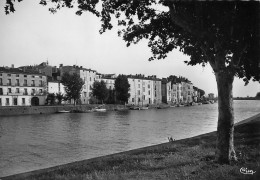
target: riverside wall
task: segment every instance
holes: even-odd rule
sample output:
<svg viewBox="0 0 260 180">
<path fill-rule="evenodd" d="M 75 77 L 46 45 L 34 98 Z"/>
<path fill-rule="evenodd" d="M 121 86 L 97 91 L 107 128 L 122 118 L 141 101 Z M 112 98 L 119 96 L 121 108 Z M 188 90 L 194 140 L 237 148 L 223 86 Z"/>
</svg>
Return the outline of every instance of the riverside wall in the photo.
<svg viewBox="0 0 260 180">
<path fill-rule="evenodd" d="M 46 114 L 55 113 L 62 110 L 70 111 L 73 110 L 80 110 L 82 111 L 89 110 L 98 106 L 100 105 L 88 104 L 86 105 L 75 105 L 77 106 L 71 105 L 66 105 L 48 106 L 10 106 L 0 107 L 0 116 L 10 116 L 19 115 L 38 114 Z M 102 106 L 104 108 L 108 110 L 114 110 L 121 109 L 125 109 L 125 106 L 123 105 L 118 105 L 111 104 Z"/>
</svg>

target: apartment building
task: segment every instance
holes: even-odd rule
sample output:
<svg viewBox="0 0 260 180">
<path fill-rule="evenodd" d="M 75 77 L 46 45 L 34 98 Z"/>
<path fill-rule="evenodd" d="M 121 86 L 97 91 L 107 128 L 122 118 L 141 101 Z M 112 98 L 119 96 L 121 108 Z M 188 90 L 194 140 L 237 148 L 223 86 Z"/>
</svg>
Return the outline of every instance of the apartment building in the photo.
<svg viewBox="0 0 260 180">
<path fill-rule="evenodd" d="M 94 70 L 83 68 L 81 65 L 80 67 L 75 65 L 71 66 L 64 66 L 61 63 L 59 69 L 61 77 L 65 72 L 67 72 L 71 74 L 75 73 L 79 75 L 80 77 L 84 82 L 83 88 L 81 93 L 81 97 L 80 99 L 82 104 L 89 104 L 90 98 L 91 98 L 92 88 L 94 81 L 96 81 L 98 76 L 96 75 L 96 71 Z"/>
<path fill-rule="evenodd" d="M 15 69 L 13 65 L 10 69 L 10 67 L 0 67 L 0 106 L 26 106 L 43 105 L 45 104 L 47 85 L 47 77 L 44 75 L 34 71 L 25 71 L 16 67 Z"/>
<path fill-rule="evenodd" d="M 158 76 L 155 75 L 151 75 L 153 76 L 149 76 L 147 77 L 153 81 L 153 89 L 152 89 L 154 97 L 153 98 L 153 104 L 157 104 L 157 105 L 162 103 L 162 89 L 161 84 L 162 86 L 162 80 L 156 77 Z"/>
<path fill-rule="evenodd" d="M 169 81 L 165 78 L 162 79 L 161 91 L 162 93 L 161 92 L 162 96 L 162 102 L 167 104 L 171 104 L 172 102 L 172 96 L 171 98 L 172 92 L 171 81 Z"/>
<path fill-rule="evenodd" d="M 130 96 L 128 100 L 128 104 L 143 106 L 151 104 L 154 104 L 154 80 L 151 78 L 145 77 L 144 75 L 138 74 L 136 75 L 129 75 L 127 76 L 129 84 L 130 84 Z"/>
<path fill-rule="evenodd" d="M 182 86 L 183 101 L 186 103 L 190 103 L 193 102 L 193 97 L 192 99 L 193 95 L 193 84 L 189 81 L 183 81 L 185 82 L 181 82 Z"/>
<path fill-rule="evenodd" d="M 100 81 L 103 80 L 105 82 L 107 89 L 111 90 L 115 89 L 115 81 L 117 77 L 117 75 L 115 74 L 101 74 L 101 76 L 97 76 L 100 78 L 96 80 Z"/>
</svg>

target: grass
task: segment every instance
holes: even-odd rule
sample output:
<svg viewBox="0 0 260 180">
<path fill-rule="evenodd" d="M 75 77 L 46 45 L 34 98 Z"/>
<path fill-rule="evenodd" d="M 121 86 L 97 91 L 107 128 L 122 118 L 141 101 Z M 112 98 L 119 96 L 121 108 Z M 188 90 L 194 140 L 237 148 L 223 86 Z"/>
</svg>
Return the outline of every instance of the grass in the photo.
<svg viewBox="0 0 260 180">
<path fill-rule="evenodd" d="M 115 155 L 98 158 L 70 164 L 51 169 L 22 174 L 1 179 L 13 179 L 44 180 L 48 179 L 67 180 L 106 180 L 137 179 L 143 180 L 160 179 L 165 180 L 176 179 L 199 180 L 220 179 L 218 180 L 226 179 L 230 180 L 235 179 L 242 180 L 253 179 L 255 175 L 245 175 L 240 173 L 240 168 L 244 167 L 255 171 L 260 165 L 260 117 L 257 118 L 259 119 L 236 126 L 234 138 L 236 151 L 239 160 L 228 165 L 222 165 L 215 162 L 215 155 L 216 133 L 214 132 L 200 136 L 173 142 L 174 143 L 167 143 L 140 149 L 124 153 L 115 154 Z"/>
</svg>

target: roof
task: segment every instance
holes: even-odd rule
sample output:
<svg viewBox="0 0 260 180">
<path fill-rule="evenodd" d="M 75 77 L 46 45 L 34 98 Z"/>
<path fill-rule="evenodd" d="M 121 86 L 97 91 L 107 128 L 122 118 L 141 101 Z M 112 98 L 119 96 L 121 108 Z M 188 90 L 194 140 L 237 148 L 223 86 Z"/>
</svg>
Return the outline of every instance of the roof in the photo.
<svg viewBox="0 0 260 180">
<path fill-rule="evenodd" d="M 9 68 L 4 67 L 0 67 L 0 72 L 8 73 L 19 74 L 31 74 L 45 76 L 47 75 L 42 74 L 37 71 L 35 71 L 31 69 L 21 70 L 23 69 L 17 68 L 11 68 L 7 67 Z"/>
<path fill-rule="evenodd" d="M 135 75 L 126 75 L 128 79 L 129 78 L 137 79 L 146 80 L 150 80 L 159 81 L 163 81 L 161 79 L 157 78 L 155 77 L 157 76 L 152 76 L 144 77 L 146 76 L 141 74 L 137 74 Z"/>
</svg>

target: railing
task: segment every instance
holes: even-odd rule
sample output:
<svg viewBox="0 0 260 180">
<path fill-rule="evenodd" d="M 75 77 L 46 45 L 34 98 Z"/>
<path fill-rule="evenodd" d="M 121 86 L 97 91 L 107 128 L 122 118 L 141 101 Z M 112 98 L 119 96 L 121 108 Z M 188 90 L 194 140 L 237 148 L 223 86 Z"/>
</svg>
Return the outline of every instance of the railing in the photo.
<svg viewBox="0 0 260 180">
<path fill-rule="evenodd" d="M 26 83 L 24 83 L 23 86 L 28 86 L 28 84 Z"/>
<path fill-rule="evenodd" d="M 24 92 L 23 95 L 28 95 L 28 92 Z"/>
<path fill-rule="evenodd" d="M 11 86 L 11 83 L 8 83 L 5 85 L 10 86 Z"/>
<path fill-rule="evenodd" d="M 35 84 L 32 84 L 30 85 L 35 87 Z"/>
<path fill-rule="evenodd" d="M 8 106 L 10 105 L 10 104 L 9 102 L 4 105 Z"/>
<path fill-rule="evenodd" d="M 16 83 L 15 86 L 20 86 L 20 83 Z"/>
</svg>

